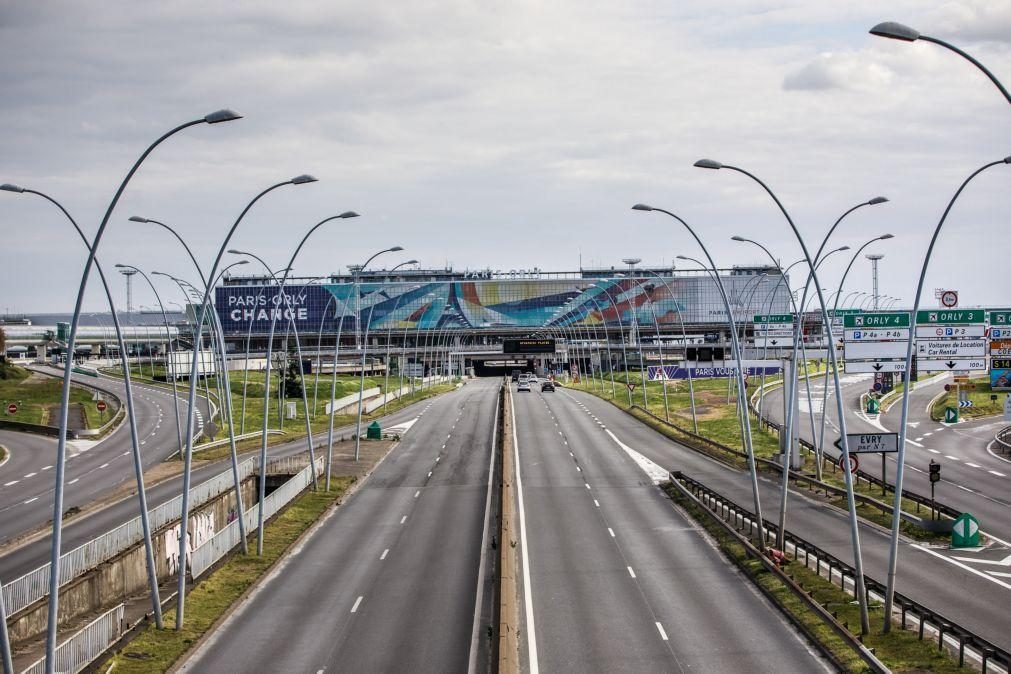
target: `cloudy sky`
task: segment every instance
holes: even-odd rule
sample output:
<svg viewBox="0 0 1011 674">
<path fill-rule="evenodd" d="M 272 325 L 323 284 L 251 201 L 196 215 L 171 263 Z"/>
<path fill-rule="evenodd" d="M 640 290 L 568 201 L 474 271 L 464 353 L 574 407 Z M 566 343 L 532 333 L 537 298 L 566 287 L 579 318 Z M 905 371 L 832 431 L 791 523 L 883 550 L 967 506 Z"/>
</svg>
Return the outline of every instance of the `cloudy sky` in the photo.
<svg viewBox="0 0 1011 674">
<path fill-rule="evenodd" d="M 64 203 L 88 234 L 94 233 L 119 181 L 148 143 L 179 123 L 227 106 L 247 116 L 239 122 L 190 128 L 155 151 L 129 186 L 101 242 L 100 260 L 195 277 L 180 249 L 164 232 L 125 220 L 135 214 L 174 223 L 208 267 L 228 227 L 251 197 L 272 183 L 306 172 L 319 176 L 318 184 L 280 189 L 262 200 L 241 225 L 232 242 L 282 267 L 300 235 L 321 218 L 352 208 L 364 216 L 319 230 L 295 266 L 301 275 L 319 275 L 343 269 L 382 248 L 400 244 L 408 250 L 384 258 L 390 265 L 414 257 L 431 267 L 568 270 L 637 256 L 650 264 L 668 264 L 677 254 L 698 255 L 694 242 L 666 216 L 629 211 L 636 201 L 667 207 L 695 225 L 721 266 L 761 262 L 758 252 L 728 240 L 736 232 L 764 242 L 787 263 L 801 252 L 774 203 L 743 175 L 692 168 L 704 156 L 749 169 L 772 185 L 812 247 L 846 208 L 880 194 L 892 201 L 851 214 L 832 242 L 856 246 L 886 231 L 897 237 L 867 249 L 883 253 L 881 292 L 911 302 L 919 266 L 933 228 L 959 183 L 978 166 L 1011 154 L 1011 108 L 980 72 L 950 52 L 926 43 L 908 44 L 872 37 L 866 31 L 878 21 L 897 20 L 963 46 L 1011 86 L 1011 4 L 1007 0 L 899 1 L 736 0 L 596 2 L 592 0 L 317 2 L 0 2 L 0 179 L 43 190 Z M 35 196 L 0 193 L 0 312 L 70 311 L 84 261 L 84 248 L 55 208 Z M 963 305 L 1011 305 L 1006 270 L 1011 267 L 1011 166 L 1000 165 L 979 177 L 958 202 L 941 237 L 925 287 L 959 289 Z M 835 288 L 845 262 L 842 252 L 826 263 L 823 285 Z M 848 287 L 870 290 L 869 262 L 860 260 Z M 85 308 L 103 308 L 96 283 L 91 283 Z M 138 288 L 136 304 L 152 304 L 151 293 Z M 124 284 L 117 278 L 118 302 L 125 304 Z"/>
</svg>

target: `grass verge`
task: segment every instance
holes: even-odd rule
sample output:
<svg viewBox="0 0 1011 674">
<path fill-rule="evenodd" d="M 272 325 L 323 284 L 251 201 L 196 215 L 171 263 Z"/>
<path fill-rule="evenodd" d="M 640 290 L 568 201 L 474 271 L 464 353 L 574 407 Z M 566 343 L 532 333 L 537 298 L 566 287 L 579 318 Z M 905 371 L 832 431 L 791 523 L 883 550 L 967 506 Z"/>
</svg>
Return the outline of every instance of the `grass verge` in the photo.
<svg viewBox="0 0 1011 674">
<path fill-rule="evenodd" d="M 129 674 L 147 674 L 166 671 L 231 608 L 234 603 L 278 561 L 286 550 L 344 494 L 354 478 L 336 478 L 329 492 L 305 492 L 268 525 L 263 557 L 238 555 L 232 557 L 192 589 L 186 600 L 186 625 L 180 632 L 170 628 L 157 630 L 152 623 L 110 660 L 112 671 Z M 165 626 L 174 625 L 175 609 L 164 613 Z"/>
<path fill-rule="evenodd" d="M 723 554 L 745 572 L 754 583 L 791 618 L 810 639 L 814 640 L 830 653 L 832 658 L 848 672 L 867 672 L 866 666 L 856 653 L 776 576 L 765 569 L 759 561 L 749 556 L 742 545 L 733 538 L 705 512 L 684 497 L 676 487 L 668 483 L 663 487 L 668 496 L 704 528 L 717 543 Z M 919 640 L 915 632 L 895 629 L 886 635 L 877 629 L 862 638 L 864 645 L 874 650 L 876 656 L 895 672 L 927 671 L 937 673 L 964 671 L 953 658 L 938 650 L 932 642 Z M 849 625 L 860 626 L 859 609 L 850 595 L 799 563 L 788 563 L 783 568 L 784 572 L 800 585 L 813 599 L 833 613 L 837 620 L 849 629 Z M 871 604 L 872 617 L 880 625 L 881 604 Z"/>
<path fill-rule="evenodd" d="M 968 419 L 989 416 L 999 415 L 1003 413 L 1004 396 L 992 391 L 988 377 L 970 379 L 969 384 L 974 388 L 963 391 L 973 403 L 973 407 L 959 408 L 956 387 L 952 384 L 951 389 L 934 401 L 931 407 L 930 414 L 933 421 L 943 421 L 946 406 L 957 408 L 959 417 Z M 991 400 L 991 395 L 996 395 L 996 400 Z"/>
<path fill-rule="evenodd" d="M 54 425 L 57 421 L 62 392 L 62 379 L 45 375 L 35 374 L 23 368 L 11 365 L 0 368 L 0 402 L 5 413 L 9 403 L 16 403 L 19 409 L 13 414 L 5 414 L 5 420 L 40 425 Z M 98 411 L 90 390 L 75 386 L 71 386 L 72 427 L 83 428 L 98 428 L 102 421 L 108 421 L 115 411 L 114 402 L 110 402 L 109 408 L 103 416 Z"/>
</svg>

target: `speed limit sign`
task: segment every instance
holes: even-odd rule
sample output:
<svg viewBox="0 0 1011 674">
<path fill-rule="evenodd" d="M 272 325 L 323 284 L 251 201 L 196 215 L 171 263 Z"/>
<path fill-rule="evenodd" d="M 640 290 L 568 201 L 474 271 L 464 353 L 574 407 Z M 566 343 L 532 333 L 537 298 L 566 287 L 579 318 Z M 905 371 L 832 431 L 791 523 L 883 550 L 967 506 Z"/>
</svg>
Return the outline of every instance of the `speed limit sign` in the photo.
<svg viewBox="0 0 1011 674">
<path fill-rule="evenodd" d="M 853 455 L 849 455 L 849 470 L 851 474 L 855 474 L 859 469 L 859 462 L 857 457 Z M 839 468 L 846 471 L 845 461 L 845 457 L 841 456 L 838 462 Z"/>
</svg>

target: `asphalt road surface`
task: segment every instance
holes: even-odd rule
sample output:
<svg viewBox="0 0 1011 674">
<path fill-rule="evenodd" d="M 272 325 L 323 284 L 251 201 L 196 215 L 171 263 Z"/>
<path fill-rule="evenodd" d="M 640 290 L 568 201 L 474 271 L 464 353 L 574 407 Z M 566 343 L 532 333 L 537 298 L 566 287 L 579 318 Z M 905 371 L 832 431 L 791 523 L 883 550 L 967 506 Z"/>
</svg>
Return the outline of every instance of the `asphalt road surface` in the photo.
<svg viewBox="0 0 1011 674">
<path fill-rule="evenodd" d="M 925 545 L 903 536 L 899 549 L 898 591 L 1004 648 L 1011 648 L 1011 612 L 1006 610 L 1011 597 L 1011 549 L 999 542 L 979 551 L 950 550 L 946 544 Z M 575 391 L 559 391 L 586 406 L 593 420 L 602 424 L 620 440 L 668 470 L 680 470 L 746 508 L 751 509 L 752 493 L 748 475 L 699 454 L 667 438 L 610 404 L 589 394 Z M 791 489 L 789 500 L 787 529 L 852 565 L 853 557 L 846 513 Z M 866 575 L 883 583 L 886 578 L 889 532 L 875 524 L 863 523 L 859 527 Z M 778 510 L 780 482 L 762 478 L 759 484 L 765 518 L 774 520 Z M 879 614 L 871 616 L 872 623 L 882 621 Z"/>
<path fill-rule="evenodd" d="M 825 671 L 824 663 L 766 600 L 727 562 L 692 522 L 678 512 L 656 484 L 583 407 L 581 402 L 560 390 L 556 393 L 514 393 L 517 443 L 528 540 L 529 584 L 535 638 L 525 640 L 525 670 L 555 672 L 669 671 L 739 672 L 754 669 L 794 672 Z"/>
<path fill-rule="evenodd" d="M 190 658 L 180 671 L 225 673 L 259 671 L 327 672 L 376 671 L 467 672 L 471 661 L 486 662 L 486 622 L 474 618 L 489 605 L 479 580 L 492 454 L 492 438 L 499 380 L 474 380 L 458 391 L 427 401 L 413 426 L 367 480 L 256 590 Z"/>
</svg>

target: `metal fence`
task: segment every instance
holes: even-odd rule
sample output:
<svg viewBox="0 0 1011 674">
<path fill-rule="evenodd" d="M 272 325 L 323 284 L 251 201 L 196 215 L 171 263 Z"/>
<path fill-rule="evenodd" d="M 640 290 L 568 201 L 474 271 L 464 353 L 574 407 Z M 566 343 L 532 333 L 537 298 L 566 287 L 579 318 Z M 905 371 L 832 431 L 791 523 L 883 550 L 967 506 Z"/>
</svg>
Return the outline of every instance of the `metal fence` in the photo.
<svg viewBox="0 0 1011 674">
<path fill-rule="evenodd" d="M 995 438 L 997 449 L 1003 453 L 1011 452 L 1011 425 L 1002 429 L 996 433 Z"/>
<path fill-rule="evenodd" d="M 75 674 L 81 671 L 119 639 L 122 633 L 125 604 L 119 604 L 89 624 L 57 647 L 55 654 L 56 661 L 54 671 L 64 674 Z M 24 670 L 23 674 L 42 674 L 45 670 L 45 656 Z"/>
<path fill-rule="evenodd" d="M 60 559 L 60 582 L 61 586 L 132 546 L 143 538 L 141 519 L 137 517 L 62 555 Z M 12 615 L 47 596 L 49 587 L 50 563 L 46 564 L 3 585 L 4 600 L 8 615 Z M 233 488 L 234 480 L 231 470 L 227 470 L 191 489 L 191 503 L 193 507 L 199 506 L 214 497 Z M 182 499 L 181 495 L 148 511 L 152 532 L 181 517 Z M 239 464 L 240 479 L 244 479 L 256 472 L 259 459 L 253 458 Z"/>
<path fill-rule="evenodd" d="M 239 524 L 236 519 L 197 548 L 190 555 L 190 571 L 194 580 L 241 543 Z M 312 475 L 307 458 L 303 457 L 288 457 L 279 461 L 301 460 L 302 470 L 266 497 L 264 501 L 264 520 L 269 519 L 307 487 L 311 483 Z M 258 520 L 258 505 L 254 505 L 243 514 L 247 531 L 255 530 Z M 316 460 L 317 475 L 324 469 L 324 458 L 319 456 Z M 268 474 L 271 469 L 278 461 L 268 463 Z"/>
</svg>

